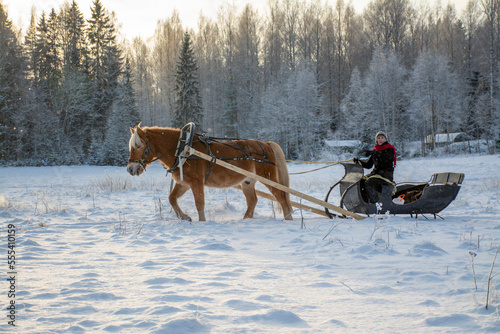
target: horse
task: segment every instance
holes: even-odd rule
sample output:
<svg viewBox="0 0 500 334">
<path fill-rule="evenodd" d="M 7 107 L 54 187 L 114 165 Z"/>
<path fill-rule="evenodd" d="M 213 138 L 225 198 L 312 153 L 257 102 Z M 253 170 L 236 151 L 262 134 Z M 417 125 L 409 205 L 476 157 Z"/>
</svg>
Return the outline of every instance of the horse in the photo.
<svg viewBox="0 0 500 334">
<path fill-rule="evenodd" d="M 183 212 L 178 204 L 178 199 L 191 189 L 200 221 L 205 221 L 205 201 L 204 186 L 217 188 L 238 187 L 242 189 L 246 199 L 247 209 L 242 219 L 254 218 L 254 210 L 258 200 L 255 189 L 256 180 L 218 165 L 194 156 L 188 157 L 182 166 L 182 171 L 177 167 L 178 161 L 175 155 L 178 143 L 181 138 L 181 129 L 166 127 L 145 127 L 141 128 L 139 123 L 136 127 L 130 128 L 131 134 L 129 142 L 129 160 L 127 164 L 127 172 L 133 176 L 138 176 L 145 172 L 147 166 L 157 159 L 171 173 L 175 184 L 169 196 L 169 201 L 178 219 L 191 221 L 191 217 Z M 240 168 L 288 187 L 289 183 L 289 175 L 284 154 L 280 146 L 273 142 L 264 142 L 253 139 L 221 141 L 206 139 L 205 135 L 193 134 L 191 147 L 200 152 L 210 155 L 215 159 L 220 159 Z M 292 220 L 292 207 L 288 193 L 269 186 L 265 185 L 275 197 L 281 207 L 285 220 Z"/>
</svg>

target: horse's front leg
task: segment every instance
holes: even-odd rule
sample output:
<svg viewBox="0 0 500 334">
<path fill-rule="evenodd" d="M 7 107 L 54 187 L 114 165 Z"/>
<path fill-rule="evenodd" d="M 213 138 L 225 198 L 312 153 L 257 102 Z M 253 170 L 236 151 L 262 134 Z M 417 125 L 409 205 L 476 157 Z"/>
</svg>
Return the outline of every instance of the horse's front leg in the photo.
<svg viewBox="0 0 500 334">
<path fill-rule="evenodd" d="M 186 214 L 182 211 L 178 204 L 178 198 L 179 198 L 185 194 L 187 190 L 189 190 L 189 186 L 184 184 L 176 183 L 172 191 L 169 196 L 169 201 L 174 211 L 179 219 L 191 221 L 191 218 Z"/>
<path fill-rule="evenodd" d="M 203 182 L 199 181 L 201 182 L 193 182 L 191 183 L 191 187 L 199 217 L 199 221 L 204 221 L 206 220 L 204 211 L 205 207 L 204 186 Z"/>
</svg>

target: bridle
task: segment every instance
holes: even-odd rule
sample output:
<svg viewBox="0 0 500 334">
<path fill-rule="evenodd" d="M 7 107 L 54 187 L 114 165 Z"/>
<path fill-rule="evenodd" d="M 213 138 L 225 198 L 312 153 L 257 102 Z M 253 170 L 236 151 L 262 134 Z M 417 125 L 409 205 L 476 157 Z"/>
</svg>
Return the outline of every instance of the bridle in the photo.
<svg viewBox="0 0 500 334">
<path fill-rule="evenodd" d="M 147 137 L 145 139 L 145 147 L 142 156 L 140 160 L 128 159 L 129 163 L 137 163 L 144 169 L 145 169 L 147 164 L 153 161 L 150 161 L 146 160 L 148 153 L 152 153 L 152 150 L 149 144 Z"/>
<path fill-rule="evenodd" d="M 142 156 L 140 160 L 128 159 L 129 163 L 137 163 L 145 170 L 147 165 L 162 158 L 168 154 L 168 153 L 156 158 L 150 160 L 146 160 L 147 157 L 149 153 L 153 154 L 153 150 L 151 149 L 146 133 L 145 136 L 145 146 Z"/>
</svg>

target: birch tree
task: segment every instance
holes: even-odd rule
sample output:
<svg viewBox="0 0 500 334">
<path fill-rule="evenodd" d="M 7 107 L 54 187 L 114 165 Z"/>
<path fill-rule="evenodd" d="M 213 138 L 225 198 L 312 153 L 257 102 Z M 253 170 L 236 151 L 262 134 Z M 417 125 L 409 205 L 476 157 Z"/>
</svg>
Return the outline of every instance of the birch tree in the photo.
<svg viewBox="0 0 500 334">
<path fill-rule="evenodd" d="M 408 30 L 410 14 L 413 10 L 409 0 L 375 0 L 369 3 L 364 15 L 369 36 L 371 41 L 377 46 L 398 52 L 402 51 L 406 38 Z"/>
<path fill-rule="evenodd" d="M 387 132 L 393 143 L 401 142 L 404 135 L 408 133 L 403 127 L 405 123 L 402 118 L 406 107 L 406 98 L 404 88 L 407 72 L 396 53 L 377 49 L 370 64 L 370 67 L 365 79 L 364 97 L 366 101 L 367 108 L 373 113 L 371 120 L 372 133 L 382 130 Z"/>
<path fill-rule="evenodd" d="M 170 18 L 158 22 L 153 38 L 154 44 L 151 57 L 153 74 L 154 74 L 153 101 L 155 113 L 151 120 L 156 124 L 171 125 L 174 117 L 175 94 L 174 90 L 175 84 L 175 74 L 177 62 L 185 31 L 182 25 L 178 12 L 174 11 Z"/>
<path fill-rule="evenodd" d="M 413 122 L 416 126 L 420 140 L 425 143 L 429 137 L 429 145 L 432 151 L 436 145 L 435 140 L 437 133 L 450 133 L 456 130 L 458 124 L 453 120 L 457 118 L 459 108 L 456 77 L 450 67 L 447 59 L 440 55 L 429 52 L 424 52 L 418 58 L 408 83 L 408 88 L 410 99 L 410 108 L 413 118 Z"/>
<path fill-rule="evenodd" d="M 251 5 L 246 5 L 237 20 L 237 30 L 235 42 L 234 68 L 233 72 L 238 104 L 238 121 L 239 135 L 246 138 L 255 136 L 256 116 L 260 107 L 260 68 L 259 63 L 260 41 L 259 33 L 260 25 L 257 12 L 253 9 Z"/>
<path fill-rule="evenodd" d="M 222 107 L 224 92 L 224 82 L 221 78 L 224 73 L 224 62 L 223 62 L 221 41 L 219 27 L 214 21 L 200 14 L 197 34 L 194 41 L 195 49 L 195 53 L 198 58 L 200 90 L 204 112 L 204 127 L 208 133 L 219 137 L 225 135 L 220 119 L 220 111 Z"/>
</svg>

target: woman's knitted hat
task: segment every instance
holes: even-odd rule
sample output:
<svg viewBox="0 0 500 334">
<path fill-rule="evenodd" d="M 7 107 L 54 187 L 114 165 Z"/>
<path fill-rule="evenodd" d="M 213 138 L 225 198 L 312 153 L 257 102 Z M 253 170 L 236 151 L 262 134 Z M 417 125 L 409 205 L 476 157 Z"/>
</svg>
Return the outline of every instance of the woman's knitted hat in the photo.
<svg viewBox="0 0 500 334">
<path fill-rule="evenodd" d="M 385 137 L 387 142 L 388 142 L 388 138 L 387 134 L 383 131 L 379 131 L 379 133 L 378 131 L 375 137 L 375 143 L 377 143 L 377 139 L 379 136 L 383 136 Z"/>
</svg>

